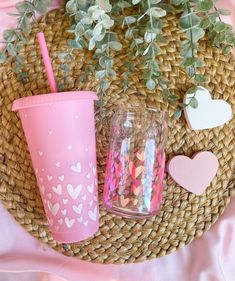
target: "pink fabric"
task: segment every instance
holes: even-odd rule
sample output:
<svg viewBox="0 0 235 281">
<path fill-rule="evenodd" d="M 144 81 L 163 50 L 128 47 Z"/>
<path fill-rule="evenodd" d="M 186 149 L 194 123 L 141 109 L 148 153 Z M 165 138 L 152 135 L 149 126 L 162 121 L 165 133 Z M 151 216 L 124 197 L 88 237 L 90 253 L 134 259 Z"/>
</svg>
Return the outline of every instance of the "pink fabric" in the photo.
<svg viewBox="0 0 235 281">
<path fill-rule="evenodd" d="M 235 255 L 235 201 L 233 198 L 231 204 L 213 227 L 199 239 L 193 241 L 193 243 L 170 255 L 154 260 L 139 264 L 117 265 L 103 265 L 93 264 L 73 258 L 68 258 L 41 244 L 22 229 L 0 204 L 0 281 L 66 281 L 144 281 L 231 281 L 235 280 L 235 269 L 234 265 Z M 13 12 L 12 7 L 17 0 L 12 1 L 0 1 L 0 5 L 1 31 L 14 23 L 10 16 L 6 16 L 6 12 Z M 235 9 L 235 4 L 233 0 L 221 1 L 218 5 Z M 230 21 L 235 25 L 235 18 L 234 14 Z"/>
</svg>

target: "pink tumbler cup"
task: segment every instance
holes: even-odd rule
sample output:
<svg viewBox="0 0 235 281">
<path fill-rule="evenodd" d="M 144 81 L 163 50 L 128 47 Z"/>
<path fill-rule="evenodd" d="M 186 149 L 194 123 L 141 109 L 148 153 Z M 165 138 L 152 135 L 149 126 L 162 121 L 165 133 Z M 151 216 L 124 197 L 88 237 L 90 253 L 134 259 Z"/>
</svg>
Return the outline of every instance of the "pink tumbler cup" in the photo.
<svg viewBox="0 0 235 281">
<path fill-rule="evenodd" d="M 18 111 L 21 120 L 31 156 L 39 188 L 53 238 L 58 241 L 64 243 L 70 243 L 80 241 L 88 238 L 94 234 L 98 229 L 99 223 L 97 188 L 96 151 L 94 113 L 94 100 L 98 100 L 95 92 L 85 91 L 79 91 L 77 92 L 69 92 L 40 95 L 27 97 L 16 100 L 13 104 L 13 111 Z"/>
</svg>

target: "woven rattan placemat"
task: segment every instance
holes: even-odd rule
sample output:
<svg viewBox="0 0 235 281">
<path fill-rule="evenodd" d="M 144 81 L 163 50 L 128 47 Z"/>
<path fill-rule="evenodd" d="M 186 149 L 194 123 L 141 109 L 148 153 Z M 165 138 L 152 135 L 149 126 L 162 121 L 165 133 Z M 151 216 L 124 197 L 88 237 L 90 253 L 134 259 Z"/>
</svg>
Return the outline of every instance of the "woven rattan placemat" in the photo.
<svg viewBox="0 0 235 281">
<path fill-rule="evenodd" d="M 0 85 L 1 108 L 0 137 L 0 170 L 1 174 L 0 197 L 5 206 L 18 222 L 33 236 L 68 256 L 72 256 L 98 263 L 124 263 L 137 262 L 162 256 L 169 254 L 191 242 L 194 238 L 202 236 L 220 216 L 234 194 L 235 134 L 235 122 L 234 118 L 229 124 L 218 128 L 196 132 L 187 128 L 184 118 L 177 120 L 172 117 L 175 109 L 173 105 L 167 105 L 162 99 L 160 89 L 149 93 L 142 82 L 142 73 L 138 65 L 138 59 L 134 61 L 135 71 L 130 77 L 129 89 L 124 93 L 122 74 L 125 70 L 124 61 L 130 60 L 128 44 L 123 40 L 124 48 L 121 53 L 116 53 L 116 70 L 119 76 L 112 83 L 104 98 L 104 119 L 102 125 L 97 116 L 97 141 L 100 199 L 100 230 L 94 237 L 81 243 L 62 245 L 57 244 L 51 237 L 30 160 L 20 121 L 16 114 L 11 112 L 12 102 L 20 97 L 45 93 L 49 91 L 35 36 L 36 31 L 44 31 L 53 61 L 53 67 L 58 85 L 64 85 L 64 89 L 85 89 L 96 90 L 98 83 L 93 77 L 88 81 L 81 81 L 85 66 L 93 63 L 91 53 L 83 51 L 77 51 L 75 60 L 70 63 L 71 70 L 67 74 L 74 79 L 65 78 L 65 73 L 61 70 L 57 54 L 67 48 L 66 42 L 70 35 L 66 32 L 69 22 L 62 11 L 53 11 L 34 26 L 28 44 L 22 52 L 26 64 L 24 69 L 29 73 L 25 83 L 19 82 L 11 69 L 11 62 L 0 69 L 1 76 Z M 163 208 L 159 216 L 146 220 L 128 220 L 110 214 L 102 206 L 102 193 L 103 179 L 109 134 L 109 122 L 115 108 L 119 104 L 126 105 L 154 106 L 169 111 L 169 135 L 167 147 L 168 156 L 182 153 L 189 156 L 200 150 L 210 150 L 219 158 L 220 167 L 217 176 L 203 196 L 196 196 L 179 187 L 170 178 L 166 177 Z M 224 57 L 219 50 L 211 47 L 205 38 L 200 45 L 200 54 L 204 59 L 206 67 L 201 70 L 207 77 L 207 88 L 211 90 L 214 98 L 222 98 L 230 103 L 235 111 L 235 61 L 232 56 Z M 182 97 L 191 84 L 189 80 L 180 66 L 179 45 L 179 40 L 182 35 L 179 31 L 177 17 L 169 16 L 165 21 L 164 32 L 170 42 L 162 46 L 162 55 L 158 57 L 163 76 L 170 81 L 169 87 Z"/>
</svg>

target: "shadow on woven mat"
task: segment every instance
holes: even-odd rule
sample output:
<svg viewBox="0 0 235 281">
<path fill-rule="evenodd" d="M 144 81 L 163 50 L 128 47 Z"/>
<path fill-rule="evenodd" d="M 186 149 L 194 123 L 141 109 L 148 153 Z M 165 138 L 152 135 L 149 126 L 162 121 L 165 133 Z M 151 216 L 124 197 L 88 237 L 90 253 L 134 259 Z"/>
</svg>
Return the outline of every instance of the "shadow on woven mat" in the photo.
<svg viewBox="0 0 235 281">
<path fill-rule="evenodd" d="M 1 173 L 0 198 L 8 210 L 23 227 L 36 238 L 68 256 L 72 256 L 98 263 L 122 263 L 139 262 L 147 259 L 151 259 L 169 254 L 189 243 L 195 238 L 201 236 L 218 218 L 234 194 L 235 134 L 235 118 L 227 125 L 214 129 L 197 132 L 188 129 L 183 118 L 177 120 L 173 118 L 174 107 L 163 102 L 160 89 L 150 92 L 146 90 L 141 80 L 142 74 L 137 61 L 132 62 L 135 67 L 135 71 L 130 77 L 129 89 L 124 93 L 122 74 L 125 70 L 124 61 L 129 59 L 128 54 L 129 50 L 128 43 L 123 40 L 124 49 L 115 55 L 116 70 L 119 76 L 112 83 L 104 98 L 104 120 L 101 125 L 97 116 L 97 142 L 98 162 L 100 185 L 100 230 L 93 238 L 81 243 L 66 245 L 60 245 L 55 242 L 50 235 L 25 140 L 19 119 L 11 110 L 12 101 L 20 97 L 45 93 L 49 91 L 38 48 L 35 39 L 35 33 L 40 30 L 45 33 L 52 58 L 57 83 L 63 85 L 65 89 L 85 89 L 96 90 L 98 82 L 92 77 L 87 81 L 82 81 L 81 76 L 86 66 L 94 63 L 91 52 L 80 51 L 76 53 L 76 60 L 70 63 L 71 70 L 67 73 L 72 79 L 65 78 L 65 73 L 61 70 L 57 53 L 66 50 L 66 42 L 70 35 L 66 32 L 69 22 L 64 16 L 62 11 L 53 11 L 33 27 L 29 42 L 21 54 L 26 62 L 25 69 L 29 74 L 26 83 L 19 82 L 11 70 L 11 63 L 0 69 L 1 76 L 0 87 L 1 102 L 0 145 L 0 169 Z M 169 135 L 167 147 L 167 152 L 169 156 L 183 153 L 189 156 L 200 150 L 210 150 L 218 157 L 220 165 L 218 174 L 204 195 L 198 196 L 189 193 L 175 183 L 168 177 L 166 177 L 163 208 L 159 216 L 146 220 L 138 221 L 123 219 L 107 213 L 102 206 L 102 186 L 109 135 L 109 121 L 116 106 L 121 105 L 129 105 L 154 106 L 169 112 Z M 205 38 L 200 45 L 200 54 L 204 59 L 207 66 L 200 71 L 207 76 L 207 88 L 211 90 L 214 98 L 222 98 L 230 103 L 235 113 L 235 60 L 231 57 L 224 57 L 219 50 L 210 47 Z M 183 35 L 178 32 L 178 22 L 176 17 L 170 15 L 165 21 L 164 31 L 169 41 L 166 45 L 162 46 L 162 55 L 158 57 L 163 75 L 170 82 L 169 87 L 178 95 L 182 97 L 191 84 L 180 66 L 179 45 L 179 38 Z"/>
</svg>

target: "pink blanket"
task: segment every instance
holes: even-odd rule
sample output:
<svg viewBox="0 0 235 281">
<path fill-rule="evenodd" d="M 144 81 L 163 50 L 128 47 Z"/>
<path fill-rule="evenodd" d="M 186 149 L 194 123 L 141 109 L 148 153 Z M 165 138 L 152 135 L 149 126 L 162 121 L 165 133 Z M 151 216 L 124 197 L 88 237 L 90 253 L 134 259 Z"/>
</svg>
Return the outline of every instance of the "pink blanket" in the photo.
<svg viewBox="0 0 235 281">
<path fill-rule="evenodd" d="M 65 257 L 46 246 L 41 245 L 37 240 L 33 238 L 20 227 L 0 204 L 0 281 L 61 281 L 65 280 L 70 281 L 165 281 L 235 281 L 235 268 L 234 264 L 235 256 L 235 200 L 232 200 L 231 204 L 213 227 L 201 238 L 173 254 L 154 260 L 138 264 L 122 265 L 98 265 L 72 258 Z M 13 7 L 17 0 L 7 1 L 0 0 L 0 32 L 5 29 L 15 24 L 11 16 L 6 14 L 15 11 Z M 235 10 L 235 0 L 228 0 L 226 1 L 220 1 L 219 5 L 225 7 Z M 235 15 L 229 19 L 235 25 Z M 54 1 L 54 8 L 59 3 Z"/>
</svg>

